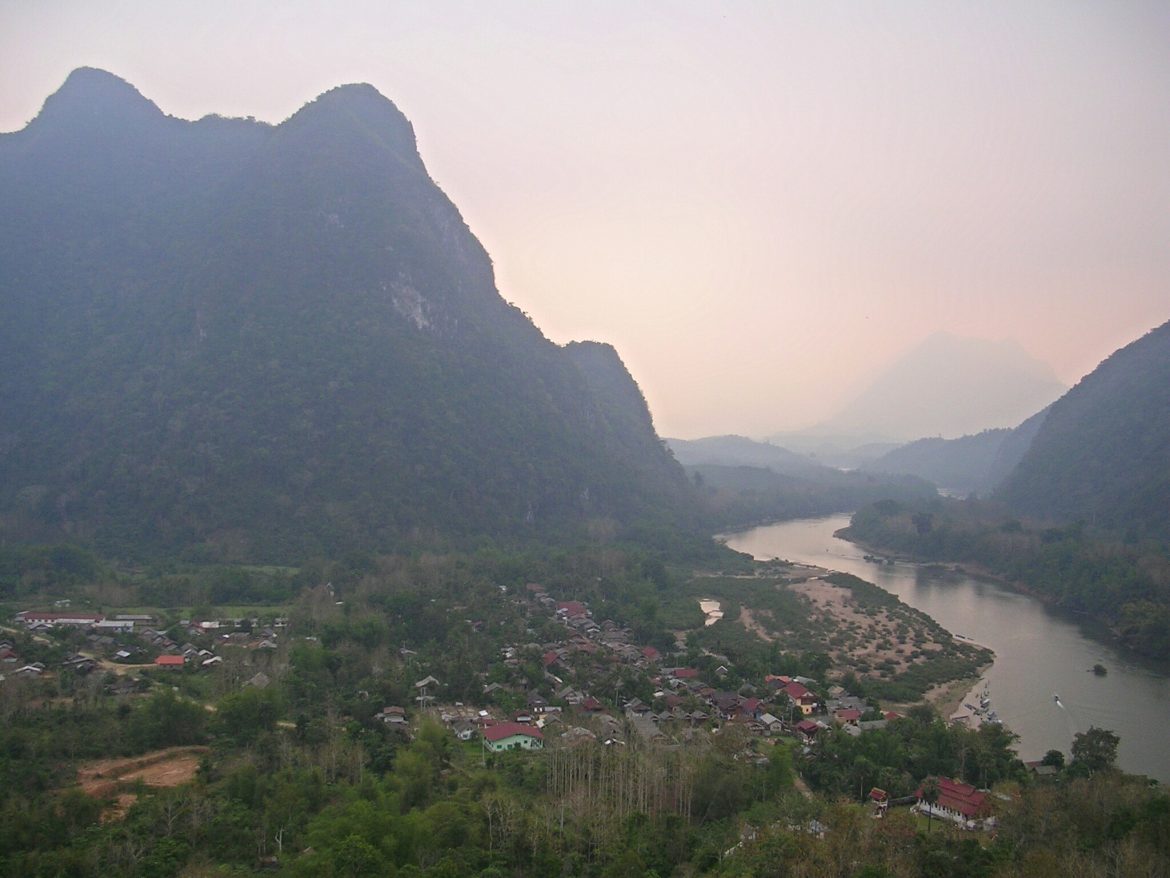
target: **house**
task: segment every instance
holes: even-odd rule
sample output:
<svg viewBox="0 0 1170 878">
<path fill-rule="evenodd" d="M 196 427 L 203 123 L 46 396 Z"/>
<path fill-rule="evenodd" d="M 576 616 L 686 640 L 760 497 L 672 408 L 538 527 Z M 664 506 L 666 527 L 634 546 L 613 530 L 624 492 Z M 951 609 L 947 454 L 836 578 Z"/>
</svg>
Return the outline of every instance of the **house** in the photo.
<svg viewBox="0 0 1170 878">
<path fill-rule="evenodd" d="M 483 734 L 485 748 L 493 752 L 522 749 L 526 750 L 543 749 L 543 734 L 533 726 L 513 722 L 503 723 L 485 728 Z"/>
<path fill-rule="evenodd" d="M 475 723 L 463 720 L 458 720 L 451 727 L 457 739 L 464 742 L 472 740 L 478 728 Z"/>
<path fill-rule="evenodd" d="M 93 624 L 94 626 L 100 632 L 108 633 L 112 632 L 117 633 L 133 633 L 135 624 L 135 621 L 130 619 L 104 619 Z"/>
<path fill-rule="evenodd" d="M 641 654 L 646 661 L 653 663 L 658 662 L 661 656 L 658 650 L 652 646 L 646 646 L 641 649 Z"/>
<path fill-rule="evenodd" d="M 771 734 L 776 734 L 783 731 L 783 724 L 781 720 L 770 713 L 765 712 L 759 716 L 759 721 L 767 732 Z"/>
<path fill-rule="evenodd" d="M 804 716 L 809 716 L 815 711 L 818 697 L 799 682 L 793 681 L 784 687 L 784 691 L 793 705 L 799 708 Z"/>
<path fill-rule="evenodd" d="M 556 607 L 557 615 L 561 615 L 568 618 L 585 617 L 589 615 L 589 612 L 583 603 L 575 600 L 557 602 Z"/>
<path fill-rule="evenodd" d="M 157 668 L 180 669 L 185 666 L 186 660 L 183 655 L 168 655 L 164 654 L 157 657 L 154 663 Z"/>
<path fill-rule="evenodd" d="M 94 658 L 78 654 L 74 654 L 65 659 L 62 663 L 62 666 L 67 669 L 71 669 L 80 674 L 89 673 L 98 667 L 98 663 Z"/>
<path fill-rule="evenodd" d="M 795 729 L 799 737 L 806 743 L 811 743 L 821 730 L 821 725 L 814 721 L 806 719 L 796 724 Z"/>
<path fill-rule="evenodd" d="M 643 715 L 650 712 L 651 708 L 639 699 L 635 697 L 625 704 L 625 710 L 628 715 Z"/>
<path fill-rule="evenodd" d="M 834 714 L 834 720 L 836 724 L 857 727 L 860 721 L 861 711 L 855 708 L 840 708 Z"/>
<path fill-rule="evenodd" d="M 382 722 L 388 725 L 403 726 L 407 725 L 405 713 L 405 709 L 399 706 L 387 706 L 383 708 L 378 717 Z"/>
<path fill-rule="evenodd" d="M 103 620 L 105 615 L 68 612 L 23 611 L 17 614 L 15 618 L 19 621 L 30 627 L 34 625 L 45 625 L 50 627 L 61 626 L 90 627 Z"/>
<path fill-rule="evenodd" d="M 1024 763 L 1026 768 L 1033 777 L 1042 778 L 1050 778 L 1059 775 L 1059 769 L 1056 765 L 1050 764 L 1046 764 L 1041 761 L 1029 761 Z"/>
<path fill-rule="evenodd" d="M 916 808 L 921 812 L 952 821 L 964 828 L 973 829 L 977 827 L 977 821 L 989 815 L 989 807 L 988 794 L 978 790 L 971 785 L 947 778 L 939 777 L 937 781 L 938 793 L 937 801 L 932 804 L 925 801 L 924 797 L 925 783 L 914 794 L 917 801 Z"/>
</svg>

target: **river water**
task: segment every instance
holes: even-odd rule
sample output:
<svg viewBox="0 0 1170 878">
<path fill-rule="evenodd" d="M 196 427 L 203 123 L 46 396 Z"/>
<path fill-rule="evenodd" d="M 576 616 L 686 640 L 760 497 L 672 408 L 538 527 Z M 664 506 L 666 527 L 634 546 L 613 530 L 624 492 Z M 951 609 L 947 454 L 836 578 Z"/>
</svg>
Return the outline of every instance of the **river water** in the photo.
<svg viewBox="0 0 1170 878">
<path fill-rule="evenodd" d="M 832 535 L 850 522 L 848 514 L 767 525 L 722 537 L 730 547 L 763 560 L 778 558 L 850 573 L 874 583 L 937 620 L 948 630 L 993 649 L 997 658 L 985 677 L 994 710 L 1019 739 L 1017 749 L 1022 760 L 1040 759 L 1049 748 L 1068 752 L 1074 734 L 1095 726 L 1111 730 L 1120 736 L 1119 763 L 1124 770 L 1170 782 L 1170 677 L 1121 654 L 1107 642 L 1096 638 L 1073 617 L 1000 585 L 963 574 L 934 570 L 910 563 L 880 565 L 865 561 L 863 549 Z M 1098 662 L 1109 672 L 1099 677 L 1089 670 Z"/>
</svg>

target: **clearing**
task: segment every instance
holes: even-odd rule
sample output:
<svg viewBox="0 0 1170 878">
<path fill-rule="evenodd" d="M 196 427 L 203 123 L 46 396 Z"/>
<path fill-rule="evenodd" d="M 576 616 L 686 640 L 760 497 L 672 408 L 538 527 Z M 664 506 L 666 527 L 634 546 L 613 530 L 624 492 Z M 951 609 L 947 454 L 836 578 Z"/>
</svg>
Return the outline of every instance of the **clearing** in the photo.
<svg viewBox="0 0 1170 878">
<path fill-rule="evenodd" d="M 78 768 L 78 779 L 81 789 L 89 795 L 100 798 L 114 797 L 115 803 L 102 816 L 103 821 L 121 818 L 137 798 L 137 794 L 123 790 L 139 781 L 147 787 L 163 788 L 179 786 L 194 779 L 202 756 L 210 750 L 202 745 L 169 748 L 126 758 L 102 760 L 84 764 Z"/>
</svg>

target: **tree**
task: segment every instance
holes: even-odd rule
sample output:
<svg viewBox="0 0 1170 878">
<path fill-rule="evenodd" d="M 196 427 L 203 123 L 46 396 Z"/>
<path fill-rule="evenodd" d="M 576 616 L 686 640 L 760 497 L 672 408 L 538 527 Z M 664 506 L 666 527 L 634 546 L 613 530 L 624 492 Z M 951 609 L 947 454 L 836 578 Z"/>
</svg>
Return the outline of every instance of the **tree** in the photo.
<svg viewBox="0 0 1170 878">
<path fill-rule="evenodd" d="M 928 832 L 932 830 L 932 820 L 934 807 L 938 802 L 941 790 L 937 778 L 933 777 L 929 777 L 923 782 L 921 797 L 928 805 Z"/>
<path fill-rule="evenodd" d="M 1075 734 L 1071 749 L 1072 757 L 1072 770 L 1090 776 L 1096 772 L 1109 770 L 1115 767 L 1119 737 L 1112 731 L 1091 726 L 1087 732 Z"/>
<path fill-rule="evenodd" d="M 1058 770 L 1064 769 L 1065 763 L 1065 757 L 1063 751 L 1053 749 L 1046 752 L 1041 761 L 1042 765 L 1055 767 Z"/>
</svg>

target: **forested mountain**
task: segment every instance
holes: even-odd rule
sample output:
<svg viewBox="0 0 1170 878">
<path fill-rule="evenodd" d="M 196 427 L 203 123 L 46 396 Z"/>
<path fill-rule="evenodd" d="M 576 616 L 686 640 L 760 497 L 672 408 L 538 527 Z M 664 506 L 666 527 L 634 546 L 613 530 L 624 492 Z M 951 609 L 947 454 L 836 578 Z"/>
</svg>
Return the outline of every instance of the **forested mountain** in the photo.
<svg viewBox="0 0 1170 878">
<path fill-rule="evenodd" d="M 696 525 L 688 480 L 658 441 L 642 397 L 612 348 L 558 348 L 496 291 L 489 257 L 429 175 L 418 154 L 412 127 L 392 103 L 365 84 L 330 90 L 278 126 L 213 116 L 192 123 L 167 116 L 126 82 L 99 70 L 76 70 L 25 130 L 0 137 L 0 532 L 6 539 L 77 539 L 122 557 L 183 549 L 193 559 L 279 560 L 356 549 L 389 548 L 436 538 L 519 537 L 584 532 L 596 519 L 619 531 L 637 523 L 685 529 Z"/>
<path fill-rule="evenodd" d="M 993 490 L 1020 461 L 1048 412 L 1046 408 L 1013 429 L 994 429 L 954 439 L 928 438 L 909 443 L 891 451 L 862 467 L 866 471 L 877 473 L 912 475 L 928 480 L 943 489 L 954 493 L 986 495 Z"/>
<path fill-rule="evenodd" d="M 933 498 L 938 494 L 932 485 L 920 478 L 898 474 L 880 474 L 846 471 L 823 465 L 810 458 L 769 443 L 758 442 L 741 436 L 730 435 L 694 440 L 668 439 L 667 444 L 685 467 L 703 496 L 714 526 L 718 528 L 736 527 L 767 521 L 847 511 L 883 499 L 911 502 Z"/>
<path fill-rule="evenodd" d="M 739 435 L 727 435 L 700 438 L 694 440 L 666 439 L 667 443 L 677 460 L 685 466 L 763 467 L 783 475 L 807 475 L 825 468 L 814 459 L 768 442 L 759 442 Z"/>
<path fill-rule="evenodd" d="M 1103 363 L 1054 404 L 1017 467 L 1009 474 L 997 496 L 1021 513 L 1068 521 L 1081 519 L 1091 526 L 1127 534 L 1133 538 L 1149 537 L 1170 541 L 1170 386 L 1170 323 L 1166 323 L 1108 357 Z"/>
</svg>

